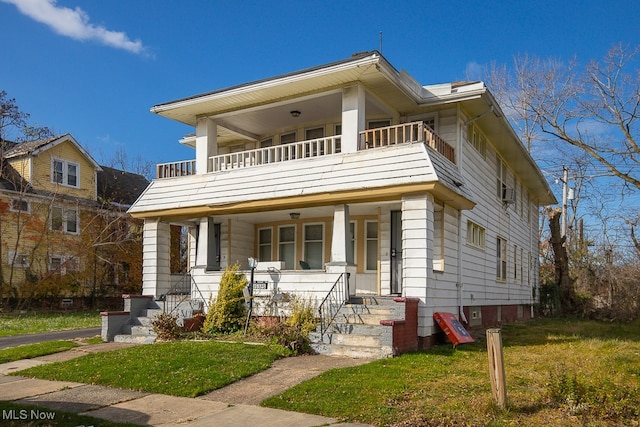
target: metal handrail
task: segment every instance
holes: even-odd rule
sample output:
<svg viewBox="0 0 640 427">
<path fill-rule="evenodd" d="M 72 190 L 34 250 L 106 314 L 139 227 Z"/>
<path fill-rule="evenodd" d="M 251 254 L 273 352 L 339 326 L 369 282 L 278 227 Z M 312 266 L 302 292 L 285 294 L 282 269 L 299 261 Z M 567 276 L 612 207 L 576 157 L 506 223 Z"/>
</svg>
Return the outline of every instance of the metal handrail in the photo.
<svg viewBox="0 0 640 427">
<path fill-rule="evenodd" d="M 204 297 L 193 277 L 188 272 L 182 275 L 180 280 L 173 284 L 169 290 L 164 296 L 164 313 L 169 309 L 168 314 L 172 314 L 177 311 L 181 304 L 181 303 L 189 301 L 189 304 L 192 310 L 197 307 L 205 312 L 208 308 L 208 302 Z M 186 317 L 184 311 L 181 317 Z"/>
<path fill-rule="evenodd" d="M 335 318 L 337 314 L 342 307 L 349 299 L 349 293 L 348 282 L 350 274 L 348 273 L 342 273 L 338 278 L 326 296 L 321 303 L 318 309 L 319 311 L 321 335 L 324 335 Z"/>
</svg>

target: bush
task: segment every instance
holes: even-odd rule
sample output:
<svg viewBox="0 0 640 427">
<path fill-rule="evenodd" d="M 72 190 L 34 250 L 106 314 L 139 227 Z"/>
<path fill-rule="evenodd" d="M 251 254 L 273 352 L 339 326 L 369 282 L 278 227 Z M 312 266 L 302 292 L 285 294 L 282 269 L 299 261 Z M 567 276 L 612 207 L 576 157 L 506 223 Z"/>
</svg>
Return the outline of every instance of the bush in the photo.
<svg viewBox="0 0 640 427">
<path fill-rule="evenodd" d="M 155 318 L 152 322 L 153 329 L 159 339 L 163 341 L 172 341 L 180 338 L 181 334 L 181 328 L 177 323 L 178 315 L 163 312 Z"/>
<path fill-rule="evenodd" d="M 235 265 L 226 268 L 221 278 L 217 298 L 210 305 L 202 330 L 208 334 L 227 334 L 235 332 L 239 330 L 243 327 L 247 315 L 244 301 L 243 288 L 249 283 L 244 275 L 237 273 L 240 267 L 237 262 Z"/>
<path fill-rule="evenodd" d="M 315 309 L 315 304 L 299 297 L 294 297 L 291 302 L 291 315 L 283 321 L 276 317 L 258 317 L 252 324 L 251 333 L 256 337 L 269 339 L 271 343 L 280 345 L 289 349 L 295 354 L 311 353 L 309 337 L 309 333 L 316 329 L 317 320 L 314 315 Z"/>
</svg>

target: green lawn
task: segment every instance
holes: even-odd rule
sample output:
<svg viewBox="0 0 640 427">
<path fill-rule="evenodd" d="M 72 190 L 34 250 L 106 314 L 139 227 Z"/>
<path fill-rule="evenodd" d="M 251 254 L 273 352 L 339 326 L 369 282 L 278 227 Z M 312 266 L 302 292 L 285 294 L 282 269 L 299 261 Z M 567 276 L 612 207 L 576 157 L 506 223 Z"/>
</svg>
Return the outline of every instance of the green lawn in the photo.
<svg viewBox="0 0 640 427">
<path fill-rule="evenodd" d="M 58 341 L 52 341 L 33 344 L 24 345 L 0 350 L 0 363 L 12 362 L 17 360 L 28 359 L 60 352 L 65 351 L 80 345 L 72 341 L 60 340 Z"/>
<path fill-rule="evenodd" d="M 253 345 L 238 343 L 207 341 L 197 342 L 180 342 L 158 343 L 151 345 L 137 346 L 103 353 L 91 354 L 69 361 L 42 365 L 18 372 L 17 375 L 46 379 L 70 381 L 104 385 L 147 392 L 189 397 L 195 397 L 266 369 L 277 359 L 285 355 L 286 350 L 278 346 Z"/>
<path fill-rule="evenodd" d="M 83 312 L 49 313 L 31 312 L 24 314 L 8 313 L 10 314 L 0 314 L 0 337 L 54 331 L 94 327 L 101 327 L 101 318 L 98 311 L 85 311 Z"/>
<path fill-rule="evenodd" d="M 353 421 L 383 426 L 435 426 L 466 425 L 473 426 L 559 426 L 592 425 L 596 426 L 637 425 L 640 420 L 640 322 L 625 325 L 584 321 L 539 320 L 531 323 L 506 326 L 502 329 L 509 405 L 506 411 L 493 406 L 488 373 L 488 358 L 484 341 L 452 349 L 448 344 L 423 352 L 405 355 L 393 359 L 379 360 L 362 366 L 330 371 L 263 402 L 264 406 L 317 414 Z"/>
</svg>

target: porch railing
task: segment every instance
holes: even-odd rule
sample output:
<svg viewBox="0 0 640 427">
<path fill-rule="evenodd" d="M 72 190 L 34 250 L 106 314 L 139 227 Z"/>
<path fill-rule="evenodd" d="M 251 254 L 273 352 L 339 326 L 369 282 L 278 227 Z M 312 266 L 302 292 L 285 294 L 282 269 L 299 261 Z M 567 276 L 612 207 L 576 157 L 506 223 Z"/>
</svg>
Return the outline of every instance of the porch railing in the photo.
<svg viewBox="0 0 640 427">
<path fill-rule="evenodd" d="M 342 307 L 349 299 L 349 273 L 342 273 L 338 278 L 327 295 L 323 300 L 318 308 L 319 312 L 320 321 L 321 335 L 324 335 L 335 318 L 337 314 Z"/>
<path fill-rule="evenodd" d="M 426 123 L 421 121 L 391 126 L 365 130 L 359 133 L 360 137 L 359 146 L 359 150 L 412 142 L 421 142 L 426 144 L 443 155 L 452 162 L 455 163 L 455 149 L 445 141 Z"/>
<path fill-rule="evenodd" d="M 181 318 L 190 317 L 192 316 L 193 311 L 206 311 L 208 303 L 199 289 L 191 274 L 184 273 L 181 278 L 172 285 L 167 293 L 160 298 L 164 303 L 164 307 L 163 311 L 169 314 L 177 313 Z"/>
<path fill-rule="evenodd" d="M 214 172 L 246 167 L 280 162 L 290 160 L 318 157 L 341 152 L 341 140 L 340 136 L 331 136 L 322 138 L 291 143 L 251 150 L 214 156 L 209 158 L 209 171 Z"/>
<path fill-rule="evenodd" d="M 184 161 L 158 164 L 156 167 L 157 169 L 157 178 L 164 178 L 186 176 L 195 174 L 195 160 L 188 160 Z"/>
</svg>

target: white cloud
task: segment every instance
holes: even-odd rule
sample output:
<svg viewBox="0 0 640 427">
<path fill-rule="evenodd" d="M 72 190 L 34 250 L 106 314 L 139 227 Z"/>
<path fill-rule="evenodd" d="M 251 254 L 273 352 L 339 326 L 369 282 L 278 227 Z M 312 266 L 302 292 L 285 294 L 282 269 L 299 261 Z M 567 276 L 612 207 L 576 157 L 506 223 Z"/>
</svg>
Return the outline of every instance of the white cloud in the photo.
<svg viewBox="0 0 640 427">
<path fill-rule="evenodd" d="M 472 62 L 467 63 L 465 69 L 465 73 L 466 79 L 474 81 L 477 80 L 482 80 L 484 66 L 474 61 L 470 61 Z"/>
<path fill-rule="evenodd" d="M 57 0 L 0 0 L 7 3 L 14 4 L 20 12 L 36 21 L 45 24 L 58 34 L 82 41 L 89 40 L 95 40 L 105 45 L 138 54 L 146 54 L 146 49 L 140 40 L 133 41 L 123 32 L 112 31 L 100 26 L 92 24 L 87 13 L 78 7 L 72 9 L 56 5 Z"/>
</svg>

